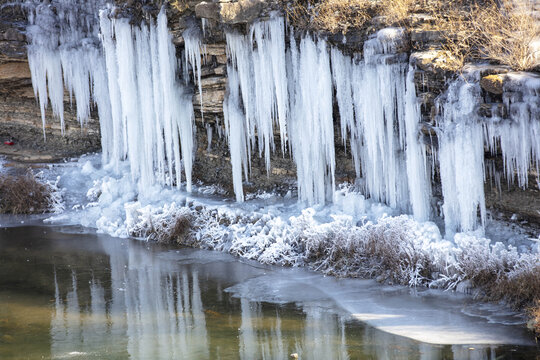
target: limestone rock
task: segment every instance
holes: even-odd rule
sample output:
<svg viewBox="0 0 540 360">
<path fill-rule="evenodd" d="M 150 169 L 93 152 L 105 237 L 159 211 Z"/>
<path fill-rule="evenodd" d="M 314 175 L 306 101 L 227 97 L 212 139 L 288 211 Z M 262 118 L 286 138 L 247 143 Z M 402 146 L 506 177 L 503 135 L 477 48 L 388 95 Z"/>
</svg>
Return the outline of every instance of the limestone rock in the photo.
<svg viewBox="0 0 540 360">
<path fill-rule="evenodd" d="M 7 62 L 9 63 L 0 64 L 0 81 L 5 81 L 25 79 L 30 79 L 31 75 L 29 67 L 27 62 Z"/>
<path fill-rule="evenodd" d="M 266 11 L 272 7 L 271 2 L 260 0 L 238 0 L 240 1 L 228 2 L 201 2 L 195 6 L 195 12 L 197 17 L 211 19 L 227 24 L 244 24 L 252 22 L 264 15 Z"/>
<path fill-rule="evenodd" d="M 495 94 L 499 95 L 503 93 L 503 81 L 504 79 L 502 75 L 496 74 L 498 75 L 490 75 L 483 77 L 480 81 L 480 85 L 484 90 L 493 94 Z"/>
</svg>

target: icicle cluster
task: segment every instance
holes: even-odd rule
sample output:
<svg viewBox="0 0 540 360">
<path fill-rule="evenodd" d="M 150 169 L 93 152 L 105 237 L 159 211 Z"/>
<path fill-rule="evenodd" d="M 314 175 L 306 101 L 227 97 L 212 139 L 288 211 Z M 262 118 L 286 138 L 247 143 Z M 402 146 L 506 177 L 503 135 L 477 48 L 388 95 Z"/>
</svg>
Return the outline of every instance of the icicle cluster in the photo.
<svg viewBox="0 0 540 360">
<path fill-rule="evenodd" d="M 483 164 L 484 154 L 482 125 L 475 115 L 476 105 L 479 101 L 480 90 L 477 84 L 460 80 L 451 84 L 446 95 L 441 104 L 442 113 L 438 124 L 440 131 L 438 135 L 439 143 L 439 158 L 441 183 L 444 200 L 442 211 L 444 215 L 446 234 L 451 235 L 458 231 L 470 231 L 477 228 L 478 212 L 480 210 L 482 226 L 485 222 L 486 212 L 484 196 L 484 169 Z"/>
<path fill-rule="evenodd" d="M 485 134 L 486 142 L 492 154 L 496 154 L 499 145 L 503 156 L 505 176 L 509 184 L 517 181 L 518 186 L 525 188 L 528 184 L 528 173 L 532 164 L 538 173 L 540 162 L 540 119 L 540 104 L 537 99 L 540 94 L 540 78 L 528 78 L 518 75 L 508 75 L 506 87 L 508 91 L 504 93 L 504 101 L 509 113 L 509 119 L 503 119 L 496 111 L 492 112 L 495 116 L 485 124 Z"/>
<path fill-rule="evenodd" d="M 377 36 L 367 41 L 364 46 L 364 61 L 353 61 L 334 48 L 332 52 L 332 67 L 341 121 L 342 136 L 345 142 L 348 131 L 350 135 L 351 152 L 354 160 L 358 179 L 362 179 L 365 194 L 378 201 L 384 202 L 393 207 L 406 211 L 411 207 L 416 218 L 420 220 L 427 220 L 429 216 L 429 202 L 430 186 L 427 178 L 425 149 L 418 139 L 418 124 L 420 117 L 413 79 L 414 70 L 411 69 L 406 77 L 407 63 L 396 50 L 402 43 L 404 34 L 402 30 L 390 28 L 379 31 Z M 408 181 L 403 181 L 403 174 L 407 174 Z"/>
<path fill-rule="evenodd" d="M 82 0 L 58 0 L 50 2 L 44 2 L 33 0 L 27 0 L 29 25 L 27 29 L 28 44 L 28 60 L 31 71 L 33 88 L 41 110 L 42 121 L 44 129 L 46 122 L 46 110 L 50 104 L 55 117 L 59 118 L 63 132 L 64 130 L 64 85 L 69 92 L 70 100 L 74 98 L 77 104 L 77 117 L 81 125 L 87 121 L 90 115 L 91 104 L 90 95 L 93 86 L 99 88 L 98 79 L 94 79 L 95 69 L 102 67 L 97 38 L 99 27 L 94 19 L 98 9 L 105 5 L 105 0 L 98 0 L 90 2 Z"/>
<path fill-rule="evenodd" d="M 127 19 L 110 20 L 105 0 L 88 1 L 74 0 L 57 0 L 45 3 L 28 0 L 30 26 L 28 30 L 29 42 L 28 55 L 34 89 L 40 104 L 44 129 L 46 118 L 46 110 L 50 101 L 54 116 L 59 118 L 64 130 L 64 87 L 77 104 L 77 116 L 82 125 L 88 121 L 93 104 L 97 105 L 101 128 L 103 157 L 105 162 L 114 164 L 117 169 L 121 160 L 129 159 L 133 179 L 139 181 L 142 190 L 155 183 L 180 186 L 182 169 L 184 171 L 187 191 L 191 191 L 191 173 L 193 157 L 193 108 L 191 97 L 177 81 L 177 67 L 176 52 L 167 27 L 167 19 L 163 10 L 159 15 L 156 23 L 143 24 L 139 27 L 131 26 Z"/>
<path fill-rule="evenodd" d="M 472 68 L 463 77 L 451 83 L 445 96 L 439 99 L 440 115 L 438 120 L 439 158 L 441 182 L 444 201 L 442 209 L 447 236 L 452 236 L 455 232 L 476 230 L 479 225 L 484 226 L 486 219 L 486 211 L 484 189 L 484 183 L 487 176 L 500 189 L 500 176 L 492 162 L 484 162 L 485 145 L 494 156 L 500 150 L 504 161 L 504 174 L 509 184 L 516 182 L 522 189 L 528 186 L 529 179 L 528 175 L 532 165 L 538 169 L 540 157 L 540 106 L 537 99 L 540 88 L 540 80 L 534 77 L 529 78 L 518 75 L 508 75 L 508 84 L 504 96 L 504 101 L 508 111 L 508 118 L 503 119 L 498 111 L 494 107 L 491 119 L 485 119 L 478 115 L 477 104 L 481 103 L 479 82 L 480 70 Z"/>
<path fill-rule="evenodd" d="M 167 27 L 167 20 L 164 11 L 159 14 L 157 24 L 143 25 L 133 28 L 126 19 L 120 19 L 113 22 L 109 20 L 107 12 L 103 11 L 100 16 L 100 22 L 109 83 L 109 90 L 112 115 L 108 123 L 104 118 L 108 130 L 103 136 L 105 156 L 114 162 L 118 161 L 127 156 L 130 161 L 133 179 L 139 179 L 143 188 L 156 182 L 180 187 L 182 167 L 184 171 L 187 191 L 191 191 L 191 174 L 193 158 L 193 109 L 191 97 L 177 81 L 177 67 L 176 52 Z M 111 153 L 106 153 L 105 149 L 110 149 Z"/>
<path fill-rule="evenodd" d="M 336 49 L 329 49 L 325 41 L 305 36 L 298 42 L 291 34 L 289 51 L 285 52 L 283 19 L 273 19 L 253 25 L 248 36 L 231 33 L 227 34 L 228 51 L 232 62 L 228 72 L 235 80 L 229 84 L 229 97 L 225 106 L 229 135 L 234 131 L 244 131 L 241 136 L 235 135 L 239 143 L 230 142 L 236 197 L 241 200 L 242 167 L 247 178 L 252 148 L 258 138 L 259 154 L 265 157 L 268 170 L 270 166 L 270 153 L 273 149 L 273 126 L 278 123 L 283 151 L 288 141 L 297 169 L 299 199 L 310 204 L 323 203 L 332 198 L 335 185 L 335 162 L 333 108 L 333 93 L 335 88 L 341 123 L 341 132 L 344 143 L 349 138 L 358 178 L 362 180 L 365 193 L 372 198 L 403 210 L 413 209 L 415 216 L 422 220 L 428 219 L 430 186 L 427 178 L 425 149 L 418 141 L 419 112 L 412 75 L 405 81 L 407 61 L 395 54 L 403 39 L 403 31 L 396 29 L 385 29 L 364 44 L 364 61 L 354 61 Z M 244 112 L 244 121 L 240 123 L 239 112 Z M 406 173 L 409 181 L 402 181 L 401 176 Z"/>
</svg>

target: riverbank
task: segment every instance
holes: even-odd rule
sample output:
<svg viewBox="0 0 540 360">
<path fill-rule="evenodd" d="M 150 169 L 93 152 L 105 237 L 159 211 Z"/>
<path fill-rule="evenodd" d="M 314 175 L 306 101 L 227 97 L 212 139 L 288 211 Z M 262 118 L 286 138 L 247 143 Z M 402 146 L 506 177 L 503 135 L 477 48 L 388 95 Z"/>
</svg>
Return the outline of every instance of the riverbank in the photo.
<svg viewBox="0 0 540 360">
<path fill-rule="evenodd" d="M 297 267 L 303 266 L 333 276 L 373 278 L 382 283 L 453 290 L 471 294 L 478 299 L 496 301 L 504 300 L 524 312 L 538 297 L 538 245 L 534 237 L 535 229 L 492 219 L 486 228 L 486 234 L 477 233 L 459 234 L 450 239 L 443 238 L 436 223 L 429 222 L 421 223 L 386 206 L 366 200 L 351 187 L 345 187 L 335 193 L 334 204 L 304 209 L 294 198 L 284 198 L 276 194 L 262 193 L 249 195 L 247 203 L 239 204 L 222 196 L 219 187 L 195 186 L 192 194 L 166 188 L 156 187 L 139 193 L 128 172 L 121 171 L 119 176 L 110 166 L 101 167 L 99 154 L 69 162 L 50 166 L 46 173 L 46 178 L 59 179 L 58 185 L 63 191 L 65 212 L 48 217 L 47 223 L 81 225 L 118 237 L 134 236 L 142 239 L 221 251 L 263 263 Z"/>
</svg>

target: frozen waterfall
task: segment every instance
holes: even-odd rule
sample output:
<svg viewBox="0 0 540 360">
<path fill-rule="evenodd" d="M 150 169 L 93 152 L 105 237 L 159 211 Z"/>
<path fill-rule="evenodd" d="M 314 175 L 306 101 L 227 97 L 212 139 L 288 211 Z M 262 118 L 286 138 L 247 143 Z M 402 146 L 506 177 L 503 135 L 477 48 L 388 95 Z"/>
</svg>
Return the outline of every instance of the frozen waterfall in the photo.
<svg viewBox="0 0 540 360">
<path fill-rule="evenodd" d="M 494 110 L 490 119 L 479 116 L 477 106 L 482 97 L 477 71 L 455 80 L 438 100 L 439 113 L 435 127 L 439 145 L 429 162 L 421 128 L 421 113 L 414 80 L 415 68 L 409 64 L 404 30 L 393 28 L 381 29 L 364 43 L 363 55 L 346 53 L 315 35 L 298 36 L 292 29 L 288 32 L 283 17 L 254 22 L 244 34 L 234 30 L 226 30 L 228 90 L 223 104 L 224 126 L 230 152 L 234 191 L 238 202 L 244 201 L 243 181 L 249 181 L 252 155 L 264 158 L 267 174 L 271 173 L 271 155 L 290 156 L 296 165 L 299 201 L 310 206 L 333 201 L 336 185 L 336 133 L 350 154 L 356 170 L 356 186 L 365 197 L 413 215 L 416 220 L 425 221 L 437 214 L 432 203 L 431 173 L 440 175 L 443 202 L 441 209 L 448 236 L 461 231 L 473 231 L 484 225 L 487 216 L 484 191 L 484 181 L 496 171 L 492 162 L 485 172 L 484 153 L 501 154 L 504 161 L 504 174 L 508 182 L 524 188 L 529 184 L 529 169 L 540 166 L 540 106 L 537 101 L 540 81 L 509 74 L 503 101 L 509 113 L 504 116 Z M 128 19 L 111 16 L 115 9 L 104 0 L 53 0 L 48 3 L 27 0 L 29 12 L 28 57 L 34 91 L 40 108 L 44 131 L 49 107 L 65 129 L 64 104 L 68 98 L 76 104 L 77 119 L 83 127 L 96 112 L 99 117 L 104 162 L 119 171 L 123 161 L 129 162 L 132 179 L 138 182 L 141 193 L 154 184 L 180 187 L 185 180 L 187 191 L 191 191 L 193 161 L 195 152 L 193 94 L 187 86 L 191 66 L 203 118 L 202 68 L 204 64 L 204 34 L 196 24 L 184 30 L 183 81 L 179 78 L 179 64 L 164 10 L 155 18 L 133 26 Z M 440 170 L 432 169 L 436 159 Z"/>
<path fill-rule="evenodd" d="M 368 197 L 404 211 L 412 210 L 417 219 L 428 220 L 430 212 L 429 204 L 430 186 L 427 174 L 425 147 L 419 143 L 419 111 L 412 79 L 407 77 L 408 59 L 396 51 L 404 39 L 403 31 L 396 29 L 384 29 L 364 44 L 365 59 L 354 59 L 335 48 L 331 49 L 324 40 L 305 36 L 297 40 L 291 30 L 289 50 L 285 52 L 283 19 L 278 18 L 254 24 L 247 36 L 228 32 L 227 39 L 229 54 L 233 65 L 229 71 L 238 74 L 241 97 L 237 96 L 230 83 L 230 97 L 235 96 L 236 108 L 240 107 L 241 99 L 245 122 L 239 128 L 243 129 L 242 144 L 231 144 L 231 156 L 247 168 L 257 139 L 260 153 L 266 159 L 267 169 L 270 169 L 270 154 L 273 149 L 274 124 L 278 125 L 283 150 L 290 149 L 297 168 L 299 199 L 311 205 L 331 201 L 335 186 L 335 157 L 333 103 L 333 93 L 335 87 L 343 142 L 349 140 L 359 182 Z M 236 192 L 240 191 L 243 172 L 233 169 Z M 407 173 L 409 181 L 402 181 L 401 174 Z M 231 111 L 229 98 L 226 110 Z M 289 102 L 282 101 L 285 93 Z M 281 65 L 285 58 L 287 66 Z"/>
</svg>

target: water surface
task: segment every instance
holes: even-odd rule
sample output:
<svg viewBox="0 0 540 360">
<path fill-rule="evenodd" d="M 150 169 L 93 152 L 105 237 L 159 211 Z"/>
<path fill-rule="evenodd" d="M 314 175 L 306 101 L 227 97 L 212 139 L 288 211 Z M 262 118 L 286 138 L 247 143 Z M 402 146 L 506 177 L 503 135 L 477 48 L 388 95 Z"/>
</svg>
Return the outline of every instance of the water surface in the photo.
<svg viewBox="0 0 540 360">
<path fill-rule="evenodd" d="M 441 325 L 464 314 L 452 314 L 454 307 L 447 305 L 464 300 L 446 298 L 431 292 L 413 296 L 406 289 L 383 287 L 368 281 L 325 278 L 307 271 L 269 267 L 216 252 L 188 249 L 176 249 L 136 240 L 112 238 L 104 235 L 79 233 L 79 228 L 20 227 L 0 229 L 0 359 L 288 359 L 293 352 L 303 359 L 487 359 L 492 358 L 535 359 L 537 349 L 530 336 L 519 326 L 492 324 L 481 313 L 482 308 L 474 305 L 462 307 L 472 313 L 470 322 L 454 328 L 467 338 L 469 329 L 475 329 L 474 334 L 485 332 L 500 343 L 478 345 L 470 344 L 436 345 L 438 335 L 433 332 L 433 341 L 424 342 L 393 334 L 422 329 L 447 329 Z M 370 320 L 383 329 L 386 321 L 390 332 L 379 330 L 357 319 Z M 498 314 L 507 321 L 514 315 Z"/>
</svg>

